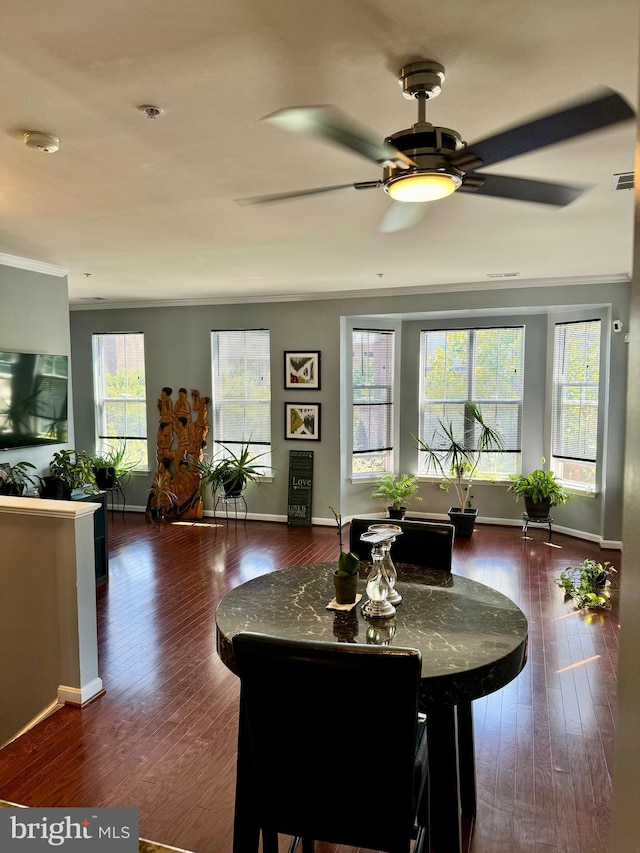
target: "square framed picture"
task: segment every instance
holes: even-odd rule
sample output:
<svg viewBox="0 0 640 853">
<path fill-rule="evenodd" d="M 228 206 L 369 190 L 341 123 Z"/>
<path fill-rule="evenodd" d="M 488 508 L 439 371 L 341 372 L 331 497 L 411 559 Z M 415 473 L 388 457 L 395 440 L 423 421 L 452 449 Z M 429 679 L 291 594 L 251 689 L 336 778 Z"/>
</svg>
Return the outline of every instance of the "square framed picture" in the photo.
<svg viewBox="0 0 640 853">
<path fill-rule="evenodd" d="M 320 351 L 293 352 L 284 351 L 284 389 L 320 390 Z"/>
<path fill-rule="evenodd" d="M 285 439 L 306 440 L 320 441 L 320 404 L 292 403 L 285 403 Z"/>
</svg>

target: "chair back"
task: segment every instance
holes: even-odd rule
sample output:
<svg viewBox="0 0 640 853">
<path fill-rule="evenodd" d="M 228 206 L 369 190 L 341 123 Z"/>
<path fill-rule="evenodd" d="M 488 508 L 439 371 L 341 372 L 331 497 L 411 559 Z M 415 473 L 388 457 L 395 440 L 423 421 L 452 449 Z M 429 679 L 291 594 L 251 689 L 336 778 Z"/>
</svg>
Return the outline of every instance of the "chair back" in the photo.
<svg viewBox="0 0 640 853">
<path fill-rule="evenodd" d="M 408 853 L 417 799 L 415 761 L 421 655 L 413 649 L 281 639 L 254 633 L 241 633 L 232 640 L 241 685 L 241 709 L 251 742 L 257 790 L 256 802 L 263 834 L 276 833 L 394 853 Z"/>
<path fill-rule="evenodd" d="M 369 560 L 371 556 L 371 546 L 359 538 L 367 531 L 370 525 L 387 522 L 401 527 L 403 531 L 393 544 L 391 554 L 393 561 L 408 563 L 451 573 L 455 529 L 452 524 L 432 522 L 415 519 L 405 519 L 401 520 L 374 518 L 353 518 L 350 527 L 350 550 L 363 560 Z"/>
</svg>

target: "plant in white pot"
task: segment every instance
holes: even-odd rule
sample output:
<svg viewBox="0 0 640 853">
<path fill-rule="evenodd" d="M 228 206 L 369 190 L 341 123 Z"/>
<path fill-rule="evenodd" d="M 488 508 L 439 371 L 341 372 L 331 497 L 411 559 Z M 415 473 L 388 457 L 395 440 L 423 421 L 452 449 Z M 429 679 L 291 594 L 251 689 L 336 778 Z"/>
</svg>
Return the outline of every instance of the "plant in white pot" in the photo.
<svg viewBox="0 0 640 853">
<path fill-rule="evenodd" d="M 469 401 L 465 404 L 463 421 L 457 426 L 451 421 L 439 421 L 430 442 L 426 442 L 416 435 L 412 436 L 418 443 L 418 449 L 426 454 L 426 471 L 432 470 L 443 479 L 439 487 L 447 492 L 453 486 L 457 499 L 458 505 L 449 508 L 448 513 L 451 522 L 456 528 L 456 536 L 468 537 L 472 534 L 478 512 L 478 508 L 471 508 L 471 487 L 483 453 L 503 451 L 502 437 L 499 431 L 486 423 L 479 407 L 476 403 Z"/>
<path fill-rule="evenodd" d="M 412 500 L 421 501 L 422 497 L 416 495 L 419 487 L 417 477 L 405 473 L 398 475 L 388 472 L 380 474 L 375 488 L 371 495 L 373 500 L 386 502 L 390 518 L 403 519 L 406 513 L 406 504 Z"/>
</svg>

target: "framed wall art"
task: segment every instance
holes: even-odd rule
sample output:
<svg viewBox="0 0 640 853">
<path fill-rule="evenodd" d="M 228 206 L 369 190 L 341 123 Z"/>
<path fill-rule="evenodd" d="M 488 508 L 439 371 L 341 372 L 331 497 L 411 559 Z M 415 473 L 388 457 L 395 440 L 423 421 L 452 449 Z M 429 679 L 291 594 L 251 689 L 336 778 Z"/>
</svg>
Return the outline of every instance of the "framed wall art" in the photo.
<svg viewBox="0 0 640 853">
<path fill-rule="evenodd" d="M 320 441 L 320 404 L 294 403 L 285 403 L 285 439 L 306 440 Z"/>
<path fill-rule="evenodd" d="M 316 390 L 320 389 L 320 351 L 293 352 L 284 351 L 284 389 L 293 389 Z"/>
</svg>

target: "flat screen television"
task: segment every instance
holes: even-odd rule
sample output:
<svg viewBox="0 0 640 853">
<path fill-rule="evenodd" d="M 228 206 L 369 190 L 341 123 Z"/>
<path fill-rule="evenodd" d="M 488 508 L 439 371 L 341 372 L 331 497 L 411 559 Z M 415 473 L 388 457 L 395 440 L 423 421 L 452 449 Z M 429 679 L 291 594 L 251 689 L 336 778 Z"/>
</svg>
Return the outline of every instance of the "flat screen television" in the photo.
<svg viewBox="0 0 640 853">
<path fill-rule="evenodd" d="M 68 356 L 62 355 L 9 352 L 0 352 L 0 449 L 7 449 L 63 443 L 68 441 L 67 397 L 68 393 Z"/>
</svg>

